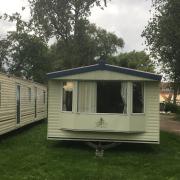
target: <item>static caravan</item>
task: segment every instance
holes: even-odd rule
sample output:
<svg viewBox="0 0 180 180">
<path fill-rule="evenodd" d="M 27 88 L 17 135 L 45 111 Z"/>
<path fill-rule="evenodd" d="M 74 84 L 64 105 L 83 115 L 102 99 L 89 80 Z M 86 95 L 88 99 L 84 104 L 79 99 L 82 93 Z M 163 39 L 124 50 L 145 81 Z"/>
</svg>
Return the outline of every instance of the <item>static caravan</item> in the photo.
<svg viewBox="0 0 180 180">
<path fill-rule="evenodd" d="M 1 73 L 0 74 L 0 135 L 21 127 L 27 124 L 43 119 L 47 117 L 47 87 L 43 85 L 12 76 L 9 76 L 5 74 Z"/>
<path fill-rule="evenodd" d="M 161 76 L 155 74 L 132 69 L 106 64 L 101 60 L 98 64 L 50 73 L 47 74 L 49 79 L 48 84 L 48 139 L 61 140 L 72 140 L 104 142 L 127 142 L 150 143 L 159 143 L 159 92 Z"/>
</svg>

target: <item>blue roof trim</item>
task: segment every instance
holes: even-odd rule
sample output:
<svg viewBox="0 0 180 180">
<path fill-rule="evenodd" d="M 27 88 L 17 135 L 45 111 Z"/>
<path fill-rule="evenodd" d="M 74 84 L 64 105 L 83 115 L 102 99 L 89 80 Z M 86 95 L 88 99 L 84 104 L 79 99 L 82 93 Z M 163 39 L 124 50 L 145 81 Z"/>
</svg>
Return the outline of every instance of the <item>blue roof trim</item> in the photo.
<svg viewBox="0 0 180 180">
<path fill-rule="evenodd" d="M 107 64 L 101 63 L 97 64 L 88 66 L 81 67 L 65 70 L 54 72 L 48 73 L 47 75 L 48 79 L 51 79 L 66 76 L 78 74 L 89 72 L 95 71 L 98 70 L 105 70 L 120 73 L 131 75 L 154 80 L 159 81 L 161 80 L 162 76 L 160 75 L 155 74 L 147 72 L 136 70 L 128 68 L 121 67 Z"/>
</svg>

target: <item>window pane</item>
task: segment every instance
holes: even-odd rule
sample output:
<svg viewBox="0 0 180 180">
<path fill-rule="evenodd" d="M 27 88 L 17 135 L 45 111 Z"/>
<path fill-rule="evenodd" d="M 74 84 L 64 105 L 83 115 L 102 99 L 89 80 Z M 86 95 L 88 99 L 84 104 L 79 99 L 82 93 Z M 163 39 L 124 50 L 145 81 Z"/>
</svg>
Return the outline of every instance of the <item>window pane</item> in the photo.
<svg viewBox="0 0 180 180">
<path fill-rule="evenodd" d="M 78 83 L 78 112 L 83 112 L 96 113 L 96 95 L 97 93 L 96 82 L 84 82 L 82 81 Z"/>
<path fill-rule="evenodd" d="M 1 100 L 2 92 L 1 85 L 1 81 L 0 84 L 0 108 L 1 106 Z"/>
<path fill-rule="evenodd" d="M 43 102 L 45 105 L 46 101 L 46 93 L 47 92 L 43 91 Z"/>
<path fill-rule="evenodd" d="M 28 90 L 29 102 L 31 101 L 31 88 L 28 88 Z"/>
<path fill-rule="evenodd" d="M 100 81 L 102 82 L 97 82 L 97 113 L 127 113 L 127 83 L 125 82 L 112 82 Z"/>
<path fill-rule="evenodd" d="M 143 113 L 144 111 L 144 87 L 143 83 L 139 82 L 134 82 L 133 85 L 133 113 Z"/>
<path fill-rule="evenodd" d="M 67 82 L 64 82 L 63 85 L 63 105 L 62 110 L 65 111 L 72 111 L 72 106 L 73 92 L 73 86 L 74 88 L 73 82 L 69 82 L 71 81 Z"/>
</svg>

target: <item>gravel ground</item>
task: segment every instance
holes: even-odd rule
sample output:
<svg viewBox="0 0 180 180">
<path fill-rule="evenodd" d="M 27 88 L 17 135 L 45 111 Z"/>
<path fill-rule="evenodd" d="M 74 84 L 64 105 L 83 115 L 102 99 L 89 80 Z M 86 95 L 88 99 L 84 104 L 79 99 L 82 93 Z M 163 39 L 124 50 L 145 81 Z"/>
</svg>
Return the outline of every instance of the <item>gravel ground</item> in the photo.
<svg viewBox="0 0 180 180">
<path fill-rule="evenodd" d="M 161 118 L 160 125 L 161 130 L 169 132 L 172 132 L 180 135 L 180 121 L 178 121 L 176 120 L 176 116 L 173 114 L 167 115 L 164 114 L 160 115 L 160 120 Z"/>
</svg>

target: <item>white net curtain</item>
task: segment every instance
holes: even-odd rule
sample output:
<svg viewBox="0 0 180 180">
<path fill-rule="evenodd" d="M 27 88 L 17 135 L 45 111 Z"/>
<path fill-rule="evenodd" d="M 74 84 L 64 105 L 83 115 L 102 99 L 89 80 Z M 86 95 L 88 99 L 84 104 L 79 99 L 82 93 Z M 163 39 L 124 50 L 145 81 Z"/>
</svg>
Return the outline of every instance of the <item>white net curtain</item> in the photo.
<svg viewBox="0 0 180 180">
<path fill-rule="evenodd" d="M 79 112 L 96 113 L 96 108 L 97 110 L 96 106 L 97 102 L 96 104 L 97 98 L 97 86 L 96 82 L 89 82 L 89 81 L 87 82 L 83 81 L 78 83 L 78 112 Z"/>
<path fill-rule="evenodd" d="M 127 112 L 127 83 L 125 82 L 121 82 L 121 95 L 124 106 L 123 113 L 126 114 Z"/>
</svg>

